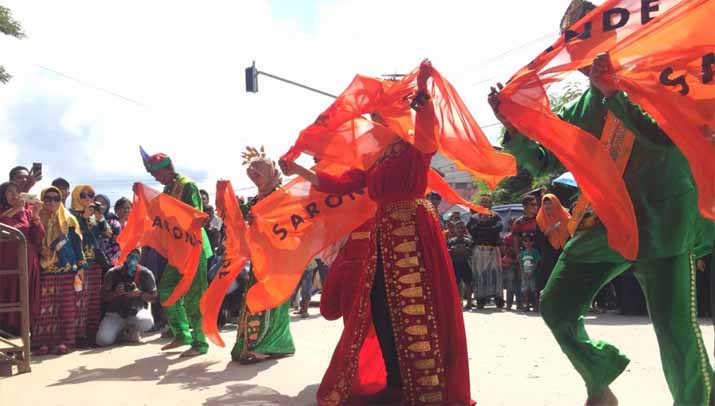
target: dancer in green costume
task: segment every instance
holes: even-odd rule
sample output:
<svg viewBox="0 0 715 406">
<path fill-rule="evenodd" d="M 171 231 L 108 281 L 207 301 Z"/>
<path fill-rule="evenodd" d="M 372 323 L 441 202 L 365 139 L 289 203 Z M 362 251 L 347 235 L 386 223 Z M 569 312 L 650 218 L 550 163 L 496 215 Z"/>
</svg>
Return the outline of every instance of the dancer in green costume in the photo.
<svg viewBox="0 0 715 406">
<path fill-rule="evenodd" d="M 202 239 L 203 245 L 198 267 L 191 286 L 187 294 L 165 310 L 167 321 L 174 338 L 172 342 L 164 346 L 161 350 L 168 350 L 187 345 L 192 347 L 182 353 L 180 357 L 189 357 L 204 354 L 208 351 L 208 343 L 201 327 L 202 317 L 199 307 L 201 297 L 207 287 L 207 261 L 212 255 L 211 245 L 205 232 L 202 228 Z M 165 186 L 163 192 L 203 212 L 203 206 L 198 187 L 190 179 L 175 172 L 171 160 L 167 155 L 159 153 L 148 157 L 142 149 L 142 156 L 147 171 L 158 181 Z M 161 301 L 166 300 L 172 293 L 180 281 L 182 276 L 174 266 L 167 265 L 162 274 L 159 284 L 158 292 Z"/>
<path fill-rule="evenodd" d="M 541 296 L 542 316 L 564 352 L 585 382 L 588 399 L 585 405 L 617 405 L 617 400 L 609 386 L 626 368 L 630 360 L 610 343 L 590 338 L 586 331 L 583 318 L 600 289 L 631 266 L 645 294 L 651 319 L 659 342 L 662 364 L 668 385 L 676 405 L 707 405 L 710 392 L 711 368 L 696 317 L 695 298 L 695 277 L 693 254 L 697 212 L 697 191 L 686 159 L 654 121 L 637 106 L 630 102 L 625 93 L 608 87 L 600 79 L 602 73 L 610 69 L 610 59 L 606 53 L 596 58 L 592 66 L 581 71 L 591 78 L 591 86 L 581 97 L 558 113 L 561 118 L 600 138 L 610 112 L 634 136 L 634 143 L 623 177 L 635 209 L 640 239 L 638 259 L 630 263 L 608 246 L 605 227 L 591 216 L 590 227 L 580 227 L 565 247 Z M 508 130 L 504 140 L 504 147 L 536 175 L 559 164 L 555 157 L 536 143 L 517 133 L 498 111 L 499 104 L 495 88 L 488 100 Z M 574 0 L 564 19 L 566 29 L 596 7 L 588 2 Z"/>
<path fill-rule="evenodd" d="M 289 300 L 277 308 L 257 313 L 250 313 L 245 303 L 246 295 L 244 291 L 244 301 L 239 319 L 239 324 L 236 343 L 231 352 L 233 360 L 243 364 L 250 364 L 291 355 L 296 351 L 290 330 L 290 305 Z M 250 222 L 252 218 L 250 212 L 251 207 L 278 188 L 281 183 L 281 176 L 274 162 L 267 158 L 263 149 L 259 151 L 249 147 L 243 157 L 247 166 L 247 174 L 258 189 L 258 194 L 241 207 L 245 218 Z M 246 291 L 257 282 L 253 274 L 249 271 L 249 279 L 246 285 Z"/>
</svg>

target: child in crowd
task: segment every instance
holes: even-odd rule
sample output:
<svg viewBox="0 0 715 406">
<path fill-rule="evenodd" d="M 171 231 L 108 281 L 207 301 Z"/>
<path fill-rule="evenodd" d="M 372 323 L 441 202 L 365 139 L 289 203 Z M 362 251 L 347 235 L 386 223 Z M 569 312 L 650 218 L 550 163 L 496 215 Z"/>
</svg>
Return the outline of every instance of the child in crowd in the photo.
<svg viewBox="0 0 715 406">
<path fill-rule="evenodd" d="M 525 233 L 522 237 L 523 248 L 519 256 L 522 270 L 521 281 L 522 303 L 524 310 L 528 311 L 530 307 L 538 311 L 538 306 L 532 298 L 536 292 L 536 278 L 541 259 L 539 251 L 534 247 L 535 237 L 533 233 Z"/>
<path fill-rule="evenodd" d="M 521 308 L 521 302 L 520 298 L 521 292 L 521 286 L 518 269 L 516 254 L 511 243 L 508 243 L 505 237 L 505 241 L 501 248 L 501 252 L 503 253 L 502 259 L 503 285 L 506 290 L 506 309 L 511 310 L 515 297 L 517 304 L 517 309 Z"/>
<path fill-rule="evenodd" d="M 458 288 L 460 288 L 460 281 L 464 285 L 462 290 L 464 299 L 467 301 L 465 309 L 469 309 L 473 307 L 472 298 L 472 273 L 470 265 L 471 259 L 471 255 L 474 244 L 468 234 L 466 226 L 463 222 L 459 221 L 454 223 L 454 236 L 447 241 L 448 248 L 452 261 Z"/>
</svg>

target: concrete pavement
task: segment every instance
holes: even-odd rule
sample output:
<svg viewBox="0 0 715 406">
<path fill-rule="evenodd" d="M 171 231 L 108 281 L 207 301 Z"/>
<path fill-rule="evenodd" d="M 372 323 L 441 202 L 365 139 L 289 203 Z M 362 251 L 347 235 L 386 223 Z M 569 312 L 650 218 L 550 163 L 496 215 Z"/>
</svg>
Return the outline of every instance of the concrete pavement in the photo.
<svg viewBox="0 0 715 406">
<path fill-rule="evenodd" d="M 161 405 L 182 406 L 261 405 L 314 405 L 316 391 L 342 329 L 342 321 L 329 322 L 319 317 L 315 308 L 310 308 L 312 318 L 294 321 L 291 326 L 297 349 L 295 357 L 244 367 L 230 361 L 230 347 L 235 339 L 235 332 L 228 329 L 222 334 L 228 348 L 211 347 L 207 355 L 190 359 L 178 359 L 180 351 L 163 353 L 158 349 L 166 342 L 157 335 L 145 337 L 145 344 L 116 346 L 104 349 L 79 350 L 63 357 L 47 356 L 33 359 L 33 373 L 0 379 L 0 406 L 40 405 L 93 405 Z M 532 313 L 524 314 L 489 309 L 464 314 L 469 343 L 472 396 L 483 406 L 529 405 L 534 406 L 570 406 L 583 404 L 585 391 L 582 382 L 558 347 L 541 319 Z M 672 403 L 660 365 L 658 348 L 652 327 L 646 318 L 610 315 L 588 317 L 588 329 L 591 335 L 615 343 L 633 362 L 612 387 L 623 405 L 668 406 Z M 713 352 L 713 327 L 709 320 L 700 320 L 709 354 Z"/>
</svg>

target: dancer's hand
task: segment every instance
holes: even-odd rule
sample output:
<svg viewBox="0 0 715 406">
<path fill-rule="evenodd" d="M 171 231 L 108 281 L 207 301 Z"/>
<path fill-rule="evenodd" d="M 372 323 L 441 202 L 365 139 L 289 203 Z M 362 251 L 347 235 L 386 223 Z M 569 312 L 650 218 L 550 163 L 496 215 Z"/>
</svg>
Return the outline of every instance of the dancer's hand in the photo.
<svg viewBox="0 0 715 406">
<path fill-rule="evenodd" d="M 290 176 L 298 174 L 299 168 L 301 166 L 292 161 L 283 160 L 279 160 L 279 166 L 281 170 L 285 176 Z"/>
<path fill-rule="evenodd" d="M 502 83 L 497 83 L 496 85 L 491 87 L 488 96 L 488 102 L 493 111 L 495 116 L 510 133 L 515 132 L 513 125 L 503 115 L 500 111 L 501 100 L 499 98 L 499 93 L 504 87 Z"/>
<path fill-rule="evenodd" d="M 610 98 L 619 90 L 607 84 L 604 80 L 604 75 L 608 74 L 613 72 L 613 68 L 609 53 L 600 53 L 594 60 L 590 72 L 590 79 L 591 85 L 601 91 L 605 97 Z"/>
</svg>

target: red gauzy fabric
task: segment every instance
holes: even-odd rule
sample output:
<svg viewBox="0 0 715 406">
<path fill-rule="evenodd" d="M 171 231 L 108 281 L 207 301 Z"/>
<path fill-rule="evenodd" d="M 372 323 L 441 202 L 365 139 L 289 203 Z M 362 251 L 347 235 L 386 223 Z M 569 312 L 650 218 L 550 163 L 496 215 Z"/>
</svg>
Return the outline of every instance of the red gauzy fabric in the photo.
<svg viewBox="0 0 715 406">
<path fill-rule="evenodd" d="M 230 181 L 217 181 L 216 206 L 219 216 L 223 219 L 225 232 L 225 249 L 226 254 L 221 268 L 212 282 L 201 298 L 200 305 L 201 314 L 203 315 L 202 328 L 208 338 L 217 345 L 223 347 L 225 343 L 219 335 L 217 317 L 227 291 L 231 284 L 241 272 L 250 257 L 250 251 L 246 236 L 247 227 Z"/>
<path fill-rule="evenodd" d="M 399 81 L 386 81 L 359 75 L 325 112 L 320 115 L 313 124 L 303 130 L 295 144 L 281 159 L 294 161 L 302 152 L 357 169 L 368 170 L 384 149 L 397 137 L 414 144 L 414 120 L 413 113 L 404 101 L 412 98 L 416 90 L 417 68 Z M 435 70 L 428 88 L 435 109 L 436 123 L 435 139 L 441 153 L 456 163 L 460 168 L 485 181 L 493 188 L 501 179 L 516 174 L 516 163 L 511 155 L 498 152 L 494 149 L 451 84 Z M 374 112 L 379 113 L 383 123 L 379 125 L 362 117 Z"/>
<path fill-rule="evenodd" d="M 247 297 L 247 304 L 252 313 L 274 308 L 285 302 L 291 295 L 310 260 L 321 251 L 342 238 L 359 225 L 375 215 L 376 205 L 363 193 L 335 194 L 321 192 L 312 187 L 309 182 L 299 177 L 270 194 L 252 207 L 253 223 L 248 231 L 248 240 L 250 244 L 252 267 L 257 283 L 250 288 Z M 317 166 L 323 171 L 338 173 L 344 172 L 346 168 L 324 162 Z"/>
<path fill-rule="evenodd" d="M 161 303 L 166 307 L 172 305 L 188 291 L 196 273 L 202 248 L 202 227 L 208 218 L 206 214 L 164 193 L 159 192 L 139 183 L 135 183 L 133 187 L 134 192 L 133 205 L 126 226 L 116 240 L 121 248 L 118 264 L 124 262 L 127 256 L 133 249 L 145 246 L 151 247 L 167 259 L 168 263 L 176 268 L 183 277 L 167 300 Z"/>
<path fill-rule="evenodd" d="M 430 191 L 434 191 L 441 195 L 443 199 L 450 203 L 455 204 L 462 205 L 478 213 L 488 215 L 492 212 L 483 207 L 472 202 L 469 202 L 460 195 L 432 168 L 428 173 L 428 188 Z"/>
<path fill-rule="evenodd" d="M 638 233 L 634 210 L 622 178 L 606 149 L 595 137 L 572 125 L 561 120 L 550 110 L 546 89 L 578 69 L 589 66 L 597 55 L 608 51 L 616 65 L 615 76 L 619 79 L 619 86 L 627 90 L 630 97 L 652 115 L 687 156 L 700 188 L 701 210 L 712 212 L 712 158 L 708 164 L 701 159 L 714 147 L 705 148 L 703 131 L 696 131 L 686 134 L 674 128 L 676 115 L 672 111 L 683 106 L 677 104 L 666 107 L 673 100 L 656 78 L 637 72 L 628 72 L 637 66 L 645 71 L 657 61 L 659 49 L 686 49 L 691 42 L 683 37 L 659 37 L 652 34 L 688 17 L 686 12 L 679 12 L 680 18 L 672 17 L 675 10 L 693 11 L 706 6 L 706 0 L 661 0 L 657 2 L 644 2 L 640 0 L 609 0 L 576 23 L 550 47 L 529 64 L 514 75 L 500 95 L 502 113 L 521 132 L 551 150 L 574 175 L 581 189 L 608 230 L 609 245 L 628 259 L 635 259 L 638 249 Z M 699 154 L 684 146 L 680 138 L 686 138 L 703 149 Z M 681 120 L 703 124 L 704 120 L 693 120 L 693 112 L 680 112 Z M 701 103 L 695 110 L 707 110 L 705 103 Z M 699 30 L 692 27 L 685 32 Z M 689 23 L 698 23 L 694 17 Z M 670 115 L 662 114 L 663 110 L 668 111 Z M 713 124 L 711 112 L 709 124 Z M 628 77 L 632 84 L 626 84 Z"/>
</svg>

